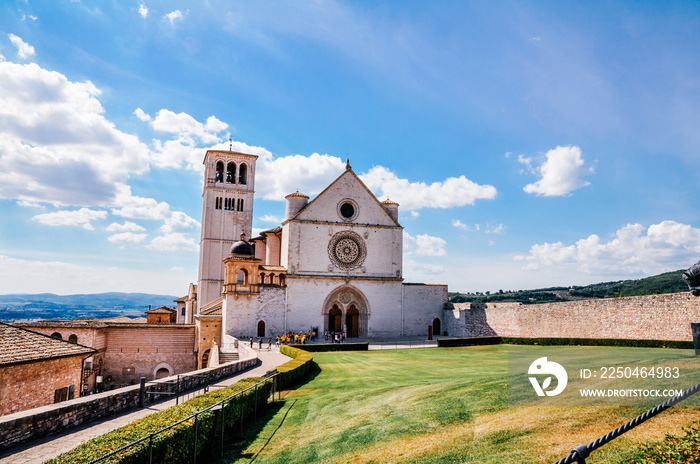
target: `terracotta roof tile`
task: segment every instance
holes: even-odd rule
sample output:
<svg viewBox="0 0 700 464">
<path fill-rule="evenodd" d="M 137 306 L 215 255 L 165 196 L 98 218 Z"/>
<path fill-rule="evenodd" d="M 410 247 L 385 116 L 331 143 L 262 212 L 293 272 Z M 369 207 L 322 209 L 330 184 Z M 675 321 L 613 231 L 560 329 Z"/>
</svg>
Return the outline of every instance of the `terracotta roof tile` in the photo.
<svg viewBox="0 0 700 464">
<path fill-rule="evenodd" d="M 98 351 L 88 347 L 57 339 L 25 329 L 0 322 L 0 366 L 74 356 L 87 356 Z"/>
</svg>

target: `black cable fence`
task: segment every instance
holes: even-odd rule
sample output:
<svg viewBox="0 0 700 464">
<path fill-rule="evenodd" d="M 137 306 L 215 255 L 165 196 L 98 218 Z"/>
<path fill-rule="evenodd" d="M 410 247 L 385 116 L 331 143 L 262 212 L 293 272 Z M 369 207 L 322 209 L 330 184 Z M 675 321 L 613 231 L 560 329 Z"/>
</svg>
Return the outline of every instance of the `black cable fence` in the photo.
<svg viewBox="0 0 700 464">
<path fill-rule="evenodd" d="M 573 449 L 568 456 L 556 462 L 555 464 L 570 464 L 574 463 L 585 464 L 585 459 L 595 450 L 599 448 L 628 431 L 676 404 L 700 391 L 700 384 L 696 384 L 682 393 L 651 409 L 640 415 L 609 433 L 586 445 L 580 445 Z"/>
<path fill-rule="evenodd" d="M 212 456 L 215 445 L 220 444 L 219 454 L 223 457 L 225 438 L 237 428 L 242 436 L 245 420 L 252 417 L 253 421 L 257 420 L 258 408 L 275 400 L 275 396 L 280 397 L 278 372 L 272 371 L 261 381 L 185 418 L 171 424 L 89 462 L 91 464 L 102 462 L 123 462 L 119 459 L 115 460 L 108 460 L 127 451 L 132 452 L 127 460 L 131 463 L 178 462 L 184 463 L 189 462 L 196 464 L 199 457 L 206 451 Z M 164 434 L 170 431 L 179 432 L 176 439 L 167 440 Z"/>
</svg>

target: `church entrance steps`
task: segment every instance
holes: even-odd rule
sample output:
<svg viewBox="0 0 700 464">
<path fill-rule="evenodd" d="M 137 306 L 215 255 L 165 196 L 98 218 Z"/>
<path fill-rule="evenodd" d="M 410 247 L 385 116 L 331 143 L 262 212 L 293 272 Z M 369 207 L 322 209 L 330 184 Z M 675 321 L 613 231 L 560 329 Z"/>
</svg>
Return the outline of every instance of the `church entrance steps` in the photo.
<svg viewBox="0 0 700 464">
<path fill-rule="evenodd" d="M 220 351 L 219 355 L 220 355 L 219 359 L 222 364 L 230 362 L 239 360 L 239 355 L 237 351 L 235 352 L 226 352 Z"/>
</svg>

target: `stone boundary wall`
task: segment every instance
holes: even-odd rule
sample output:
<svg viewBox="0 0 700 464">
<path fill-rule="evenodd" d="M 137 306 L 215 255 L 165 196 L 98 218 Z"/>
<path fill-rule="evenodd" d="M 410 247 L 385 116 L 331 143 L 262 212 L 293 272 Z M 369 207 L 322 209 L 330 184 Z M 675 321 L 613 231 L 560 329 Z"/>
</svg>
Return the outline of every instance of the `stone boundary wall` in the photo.
<svg viewBox="0 0 700 464">
<path fill-rule="evenodd" d="M 53 433 L 83 424 L 96 419 L 100 419 L 138 407 L 140 385 L 134 385 L 114 390 L 20 412 L 0 417 L 0 450 L 8 448 Z M 248 350 L 242 350 L 240 354 L 242 359 L 221 365 L 181 374 L 180 384 L 183 390 L 205 385 L 256 365 L 258 356 Z M 147 390 L 158 388 L 155 384 L 162 384 L 168 381 L 177 380 L 177 375 L 147 383 Z"/>
<path fill-rule="evenodd" d="M 558 337 L 675 340 L 692 341 L 691 322 L 700 322 L 700 297 L 693 297 L 689 292 L 681 293 L 618 298 L 586 300 L 528 305 L 517 303 L 489 303 L 483 304 L 457 303 L 445 308 L 444 317 L 449 335 L 454 337 L 499 336 L 526 337 Z"/>
</svg>

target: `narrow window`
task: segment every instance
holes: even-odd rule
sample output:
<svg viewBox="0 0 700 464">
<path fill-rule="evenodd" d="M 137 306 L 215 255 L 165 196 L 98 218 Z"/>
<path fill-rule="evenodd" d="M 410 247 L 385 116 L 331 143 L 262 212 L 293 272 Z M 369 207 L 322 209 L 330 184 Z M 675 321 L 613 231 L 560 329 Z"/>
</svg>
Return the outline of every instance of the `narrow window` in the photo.
<svg viewBox="0 0 700 464">
<path fill-rule="evenodd" d="M 247 285 L 247 272 L 243 269 L 242 269 L 238 271 L 237 276 L 237 284 L 240 285 Z"/>
<path fill-rule="evenodd" d="M 78 340 L 78 336 L 75 334 L 71 334 L 68 339 L 69 342 L 75 344 L 77 344 Z"/>
<path fill-rule="evenodd" d="M 239 184 L 243 185 L 247 184 L 247 165 L 245 164 L 241 164 L 239 168 Z"/>
<path fill-rule="evenodd" d="M 260 276 L 260 282 L 261 284 L 265 284 L 265 279 L 266 275 L 263 273 L 261 273 Z"/>
<path fill-rule="evenodd" d="M 244 205 L 244 200 L 242 199 L 238 199 L 237 208 L 238 211 L 243 211 Z"/>
<path fill-rule="evenodd" d="M 227 171 L 226 180 L 227 183 L 235 183 L 236 167 L 235 163 L 229 163 L 227 167 Z"/>
<path fill-rule="evenodd" d="M 215 181 L 218 182 L 223 182 L 223 176 L 224 166 L 223 162 L 219 161 L 216 165 L 216 172 Z"/>
</svg>

